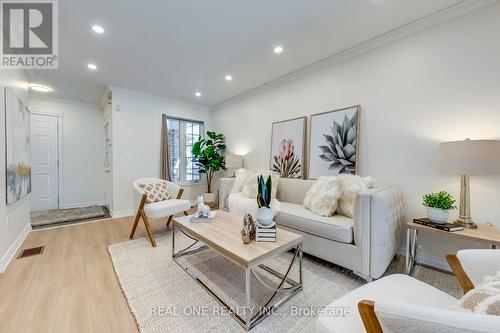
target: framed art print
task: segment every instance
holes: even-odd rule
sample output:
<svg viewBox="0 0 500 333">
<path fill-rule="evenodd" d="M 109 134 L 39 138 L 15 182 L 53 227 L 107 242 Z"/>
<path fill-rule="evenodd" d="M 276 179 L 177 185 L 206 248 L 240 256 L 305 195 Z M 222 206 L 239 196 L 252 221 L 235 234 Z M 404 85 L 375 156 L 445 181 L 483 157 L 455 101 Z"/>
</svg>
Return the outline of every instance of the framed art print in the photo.
<svg viewBox="0 0 500 333">
<path fill-rule="evenodd" d="M 273 123 L 272 128 L 271 146 L 270 167 L 271 170 L 278 173 L 283 178 L 305 178 L 305 145 L 307 117 L 301 117 Z"/>
<path fill-rule="evenodd" d="M 312 115 L 310 123 L 310 139 L 309 179 L 316 179 L 322 176 L 330 176 L 344 173 L 351 174 L 357 174 L 358 169 L 359 129 L 359 121 L 360 105 Z"/>
</svg>

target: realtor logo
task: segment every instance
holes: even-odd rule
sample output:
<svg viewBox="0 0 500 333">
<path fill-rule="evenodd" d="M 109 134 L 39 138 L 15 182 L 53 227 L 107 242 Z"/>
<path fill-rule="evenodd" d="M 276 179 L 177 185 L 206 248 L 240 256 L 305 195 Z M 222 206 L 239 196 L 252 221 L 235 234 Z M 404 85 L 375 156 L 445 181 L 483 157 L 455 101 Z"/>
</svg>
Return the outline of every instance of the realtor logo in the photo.
<svg viewBox="0 0 500 333">
<path fill-rule="evenodd" d="M 58 69 L 58 41 L 57 0 L 5 0 L 1 2 L 1 26 L 3 31 L 1 45 L 1 61 L 0 68 Z"/>
</svg>

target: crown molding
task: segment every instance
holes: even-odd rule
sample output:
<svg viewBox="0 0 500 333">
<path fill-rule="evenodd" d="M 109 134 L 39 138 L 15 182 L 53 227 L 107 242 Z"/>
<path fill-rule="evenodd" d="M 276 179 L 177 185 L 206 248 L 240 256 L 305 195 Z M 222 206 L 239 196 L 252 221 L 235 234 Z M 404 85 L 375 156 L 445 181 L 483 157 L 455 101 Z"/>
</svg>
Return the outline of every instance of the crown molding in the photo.
<svg viewBox="0 0 500 333">
<path fill-rule="evenodd" d="M 70 104 L 82 107 L 98 108 L 101 109 L 101 105 L 97 104 L 90 103 L 74 100 L 49 96 L 42 95 L 37 93 L 31 93 L 29 97 L 29 100 L 39 100 L 51 102 Z"/>
<path fill-rule="evenodd" d="M 139 97 L 156 101 L 162 103 L 167 103 L 199 110 L 209 111 L 209 107 L 197 104 L 194 104 L 173 99 L 162 97 L 155 95 L 143 93 L 114 86 L 108 86 L 106 92 L 110 91 L 114 94 L 115 92 L 120 93 L 131 95 Z"/>
<path fill-rule="evenodd" d="M 498 0 L 464 0 L 455 4 L 391 30 L 383 34 L 332 55 L 319 61 L 254 88 L 209 107 L 210 111 L 218 110 L 251 97 L 286 84 L 332 66 L 336 64 L 378 48 L 390 43 L 451 20 L 493 3 Z"/>
</svg>

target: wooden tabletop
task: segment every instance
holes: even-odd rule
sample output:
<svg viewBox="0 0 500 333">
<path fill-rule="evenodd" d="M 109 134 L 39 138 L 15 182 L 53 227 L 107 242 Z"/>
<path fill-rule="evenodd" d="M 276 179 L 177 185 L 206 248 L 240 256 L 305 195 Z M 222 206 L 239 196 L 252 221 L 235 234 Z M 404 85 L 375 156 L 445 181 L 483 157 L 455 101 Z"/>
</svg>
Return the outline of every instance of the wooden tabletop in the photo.
<svg viewBox="0 0 500 333">
<path fill-rule="evenodd" d="M 277 237 L 276 242 L 257 242 L 253 241 L 249 244 L 244 244 L 241 236 L 242 222 L 242 218 L 236 217 L 222 210 L 218 210 L 214 221 L 207 223 L 192 223 L 189 221 L 191 216 L 174 217 L 175 228 L 179 228 L 191 236 L 201 241 L 224 256 L 242 267 L 246 268 L 255 266 L 259 264 L 264 260 L 284 252 L 298 245 L 302 242 L 303 236 L 277 227 Z"/>
<path fill-rule="evenodd" d="M 478 224 L 478 229 L 465 229 L 461 231 L 448 232 L 412 222 L 408 222 L 407 227 L 411 229 L 422 230 L 428 232 L 440 233 L 447 236 L 461 238 L 483 243 L 491 245 L 500 245 L 500 232 L 496 226 L 480 224 Z"/>
</svg>

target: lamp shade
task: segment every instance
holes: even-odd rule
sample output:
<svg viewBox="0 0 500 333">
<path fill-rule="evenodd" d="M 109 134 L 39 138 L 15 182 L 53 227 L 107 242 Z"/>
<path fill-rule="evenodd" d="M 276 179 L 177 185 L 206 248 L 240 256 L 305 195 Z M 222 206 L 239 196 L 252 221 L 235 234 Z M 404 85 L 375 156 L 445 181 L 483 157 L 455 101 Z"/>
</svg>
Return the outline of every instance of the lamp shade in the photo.
<svg viewBox="0 0 500 333">
<path fill-rule="evenodd" d="M 237 169 L 242 168 L 243 164 L 243 159 L 241 156 L 237 155 L 232 155 L 228 154 L 230 155 L 226 155 L 225 160 L 225 167 L 228 169 Z"/>
<path fill-rule="evenodd" d="M 476 175 L 491 174 L 500 174 L 500 141 L 492 140 L 475 140 L 465 139 L 467 140 L 441 143 L 439 146 L 439 166 L 440 172 L 454 174 Z"/>
</svg>

